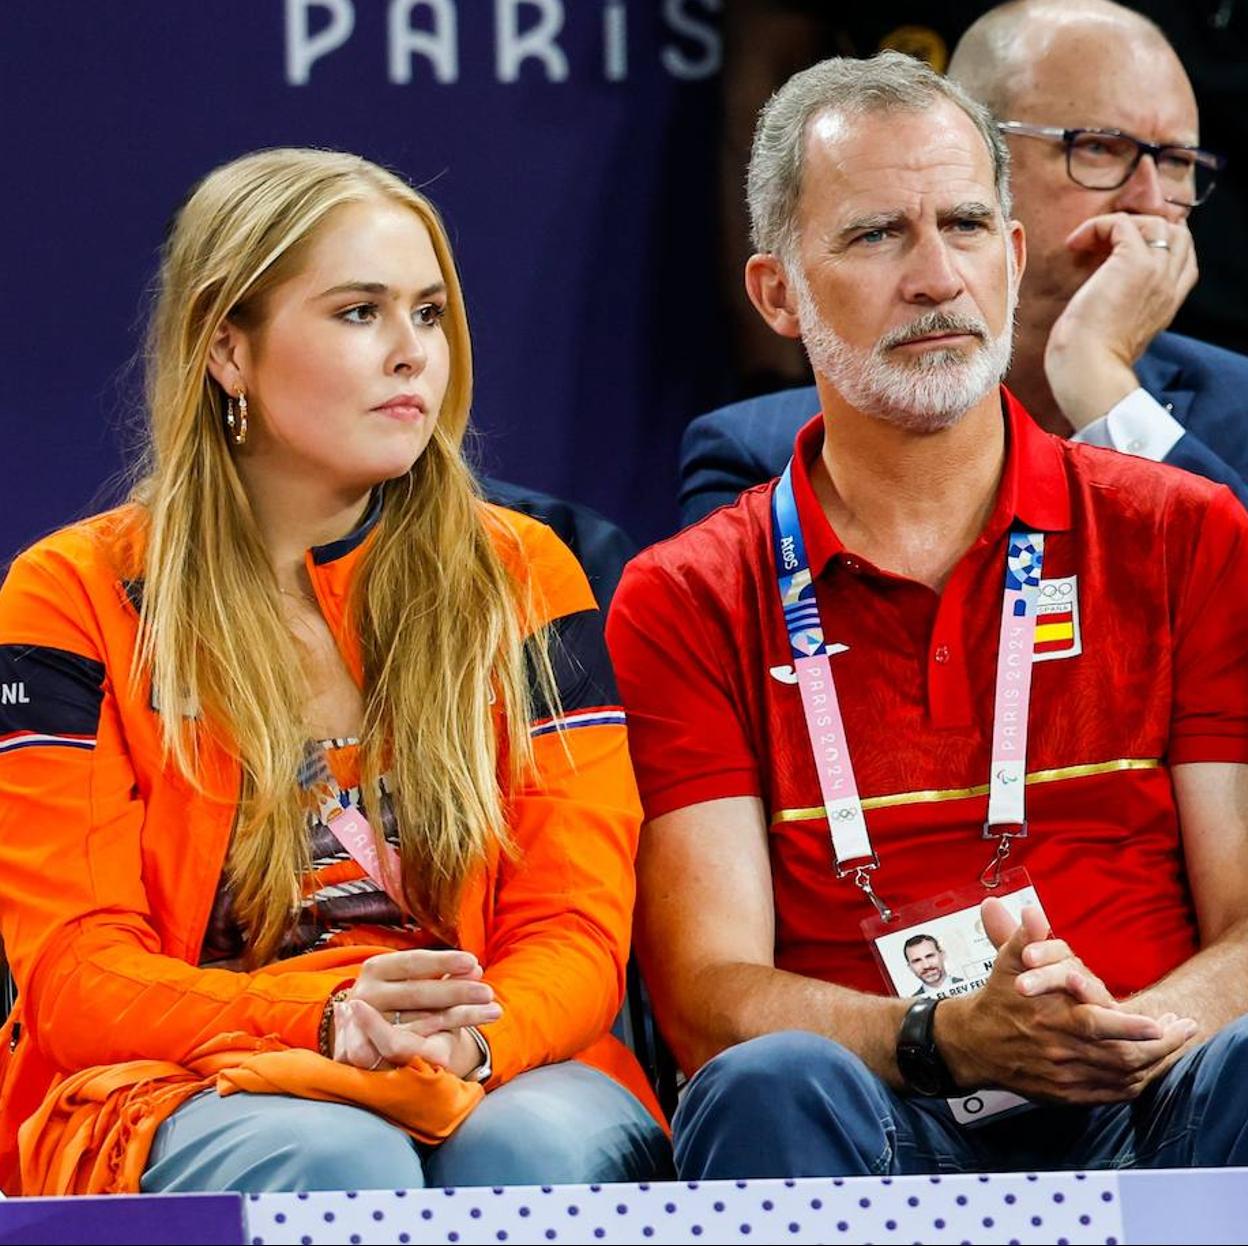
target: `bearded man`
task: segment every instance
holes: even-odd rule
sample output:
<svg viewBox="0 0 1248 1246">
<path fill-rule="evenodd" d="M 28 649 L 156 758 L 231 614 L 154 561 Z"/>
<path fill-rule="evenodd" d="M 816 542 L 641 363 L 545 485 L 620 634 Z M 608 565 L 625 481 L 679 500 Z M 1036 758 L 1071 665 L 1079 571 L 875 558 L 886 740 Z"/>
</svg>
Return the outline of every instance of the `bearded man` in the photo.
<svg viewBox="0 0 1248 1246">
<path fill-rule="evenodd" d="M 1196 253 L 1187 220 L 1207 202 L 1221 178 L 1222 156 L 1200 147 L 1197 102 L 1183 65 L 1159 28 L 1145 16 L 1110 0 L 1008 0 L 977 19 L 957 44 L 948 75 L 993 112 L 1013 157 L 1012 182 L 1031 257 L 1021 284 L 1019 318 L 1007 384 L 1042 428 L 1074 439 L 1180 467 L 1229 486 L 1248 507 L 1248 435 L 1243 398 L 1248 382 L 1248 357 L 1166 331 L 1197 279 Z M 739 402 L 695 418 L 683 435 L 680 471 L 681 519 L 690 523 L 783 469 L 798 428 L 819 408 L 816 389 L 805 386 Z"/>
<path fill-rule="evenodd" d="M 1044 431 L 1003 387 L 1026 239 L 1010 212 L 1008 152 L 990 115 L 957 86 L 908 58 L 888 52 L 870 61 L 828 60 L 793 77 L 762 110 L 747 183 L 756 247 L 745 276 L 753 304 L 775 332 L 802 339 L 814 367 L 821 413 L 800 430 L 785 472 L 629 564 L 607 625 L 647 818 L 639 858 L 638 949 L 660 1025 L 689 1081 L 674 1121 L 677 1162 L 683 1179 L 1248 1163 L 1248 580 L 1248 517 L 1225 486 Z M 983 987 L 943 998 L 915 997 L 902 947 L 939 916 L 982 967 Z"/>
</svg>

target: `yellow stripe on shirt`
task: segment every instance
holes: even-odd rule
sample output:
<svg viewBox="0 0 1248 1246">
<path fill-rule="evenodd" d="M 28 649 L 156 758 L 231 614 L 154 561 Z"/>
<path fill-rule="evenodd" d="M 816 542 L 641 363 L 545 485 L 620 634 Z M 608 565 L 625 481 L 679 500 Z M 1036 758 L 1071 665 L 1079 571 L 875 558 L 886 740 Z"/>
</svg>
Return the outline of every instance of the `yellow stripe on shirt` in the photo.
<svg viewBox="0 0 1248 1246">
<path fill-rule="evenodd" d="M 1025 779 L 1027 786 L 1122 771 L 1156 769 L 1162 764 L 1157 759 L 1116 759 L 1108 762 L 1084 764 L 1029 773 Z M 934 789 L 891 794 L 864 798 L 862 804 L 864 811 L 920 803 L 956 800 L 988 795 L 989 784 L 956 789 Z M 779 810 L 771 817 L 772 824 L 821 818 L 825 813 L 823 806 Z"/>
</svg>

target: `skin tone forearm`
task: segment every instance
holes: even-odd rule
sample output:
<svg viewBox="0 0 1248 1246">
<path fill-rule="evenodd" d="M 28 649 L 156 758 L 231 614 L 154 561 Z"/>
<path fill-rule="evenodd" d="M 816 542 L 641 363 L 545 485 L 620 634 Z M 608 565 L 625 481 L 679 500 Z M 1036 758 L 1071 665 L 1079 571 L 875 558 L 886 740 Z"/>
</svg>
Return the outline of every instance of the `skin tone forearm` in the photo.
<svg viewBox="0 0 1248 1246">
<path fill-rule="evenodd" d="M 985 900 L 981 917 L 998 954 L 986 985 L 974 995 L 944 1000 L 936 1011 L 934 1039 L 960 1087 L 1002 1087 L 1030 1097 L 1068 1104 L 1131 1101 L 1190 1047 L 1248 1009 L 1248 766 L 1230 763 L 1187 763 L 1171 768 L 1186 868 L 1203 950 L 1158 983 L 1129 1000 L 1118 1001 L 1064 940 L 1054 938 L 1040 909 L 1025 909 L 1020 924 L 998 900 Z M 655 818 L 643 830 L 638 862 L 637 946 L 660 1025 L 682 1067 L 689 1074 L 732 1044 L 785 1028 L 823 1034 L 853 1051 L 889 1085 L 899 1085 L 893 1052 L 902 1016 L 911 1001 L 869 996 L 775 968 L 776 925 L 767 828 L 762 803 L 753 797 L 708 801 Z"/>
<path fill-rule="evenodd" d="M 755 798 L 729 798 L 680 810 L 649 823 L 643 831 L 638 858 L 637 951 L 663 1033 L 682 1069 L 689 1075 L 729 1046 L 778 1030 L 805 1029 L 834 1039 L 859 1053 L 872 1069 L 891 1084 L 898 1083 L 893 1049 L 905 1002 L 872 996 L 775 968 L 773 958 L 775 931 L 771 878 L 761 804 Z"/>
<path fill-rule="evenodd" d="M 959 1086 L 966 1090 L 999 1086 L 1035 1098 L 1074 1103 L 1115 1102 L 1132 1099 L 1194 1039 L 1196 1022 L 1170 1014 L 1155 1018 L 1116 1001 L 1061 941 L 1049 939 L 1047 924 L 1039 910 L 1029 910 L 1026 924 L 1015 924 L 999 901 L 986 904 L 986 926 L 1000 942 L 999 960 L 986 987 L 975 995 L 944 1001 L 936 1015 L 935 1041 Z M 854 1052 L 878 1076 L 893 1088 L 904 1089 L 895 1058 L 897 1033 L 912 1000 L 868 995 L 763 965 L 733 964 L 705 968 L 690 976 L 683 1019 L 669 1034 L 682 1067 L 691 1072 L 729 1046 L 774 1031 L 796 1029 L 822 1034 Z"/>
<path fill-rule="evenodd" d="M 1158 982 L 1131 998 L 1129 1006 L 1155 1016 L 1171 1011 L 1186 1013 L 1199 1021 L 1198 1038 L 1207 1038 L 1228 1022 L 1248 1012 L 1248 766 L 1231 763 L 1189 763 L 1174 766 L 1172 776 L 1183 834 L 1184 858 L 1202 946 L 1199 952 Z"/>
<path fill-rule="evenodd" d="M 646 825 L 639 855 L 638 949 L 660 1025 L 682 1068 L 690 1075 L 727 1046 L 786 1028 L 823 1034 L 854 1052 L 887 1084 L 900 1086 L 894 1047 L 909 1000 L 869 995 L 786 972 L 774 966 L 775 927 L 771 877 L 761 805 L 752 798 L 731 798 L 679 810 Z M 985 929 L 1001 951 L 987 985 L 975 995 L 943 1002 L 936 1015 L 936 1040 L 959 1084 L 969 1090 L 992 1085 L 1065 1102 L 1108 1102 L 1134 1097 L 1153 1068 L 1191 1039 L 1192 1027 L 1183 1017 L 1154 1018 L 1117 1003 L 1086 970 L 1086 1001 L 1073 989 L 1068 976 L 1084 969 L 1064 943 L 1049 938 L 1047 923 L 1038 909 L 1020 926 L 996 900 L 985 903 Z"/>
<path fill-rule="evenodd" d="M 1135 1010 L 1154 1016 L 1182 1010 L 1199 1022 L 1196 1038 L 1203 1040 L 1231 1021 L 1248 1012 L 1248 918 L 1234 925 L 1219 939 L 1154 985 L 1130 997 L 1128 1003 Z"/>
<path fill-rule="evenodd" d="M 692 976 L 695 998 L 691 1000 L 687 1015 L 700 1017 L 697 1028 L 680 1029 L 672 1034 L 672 1043 L 680 1065 L 690 1073 L 724 1049 L 752 1038 L 782 1030 L 806 1030 L 832 1039 L 858 1054 L 872 1071 L 893 1087 L 902 1086 L 895 1059 L 896 1036 L 909 1001 L 872 996 L 766 965 L 739 963 L 710 966 Z"/>
</svg>

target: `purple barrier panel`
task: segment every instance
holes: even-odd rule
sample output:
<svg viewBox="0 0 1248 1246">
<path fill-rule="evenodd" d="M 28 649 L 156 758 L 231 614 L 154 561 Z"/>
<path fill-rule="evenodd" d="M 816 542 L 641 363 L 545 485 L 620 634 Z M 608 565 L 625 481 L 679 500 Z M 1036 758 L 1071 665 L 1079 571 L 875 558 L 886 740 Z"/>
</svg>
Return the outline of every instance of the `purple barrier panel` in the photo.
<svg viewBox="0 0 1248 1246">
<path fill-rule="evenodd" d="M 244 1244 L 243 1197 L 237 1194 L 190 1194 L 172 1195 L 12 1199 L 0 1201 L 0 1243 L 29 1243 L 49 1246 L 56 1243 L 93 1243 L 123 1246 L 170 1243 L 185 1246 L 213 1243 L 240 1246 Z"/>
<path fill-rule="evenodd" d="M 1248 1168 L 1123 1171 L 1119 1176 L 1125 1240 L 1133 1246 L 1179 1242 L 1191 1245 L 1248 1243 L 1248 1218 L 1244 1217 L 1248 1201 Z"/>
</svg>

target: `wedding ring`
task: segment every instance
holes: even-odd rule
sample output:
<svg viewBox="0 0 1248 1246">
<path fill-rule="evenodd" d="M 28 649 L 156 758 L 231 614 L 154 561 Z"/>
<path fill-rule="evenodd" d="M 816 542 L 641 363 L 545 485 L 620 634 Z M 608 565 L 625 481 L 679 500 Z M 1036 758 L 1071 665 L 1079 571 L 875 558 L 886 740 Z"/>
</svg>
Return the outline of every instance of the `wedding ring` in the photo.
<svg viewBox="0 0 1248 1246">
<path fill-rule="evenodd" d="M 401 1012 L 397 1009 L 393 1014 L 392 1024 L 395 1026 L 401 1025 Z"/>
<path fill-rule="evenodd" d="M 1147 246 L 1168 251 L 1171 249 L 1169 241 L 1165 239 L 1148 239 Z"/>
<path fill-rule="evenodd" d="M 369 1071 L 376 1071 L 384 1061 L 384 1057 L 380 1055 L 372 1066 L 369 1066 Z"/>
</svg>

